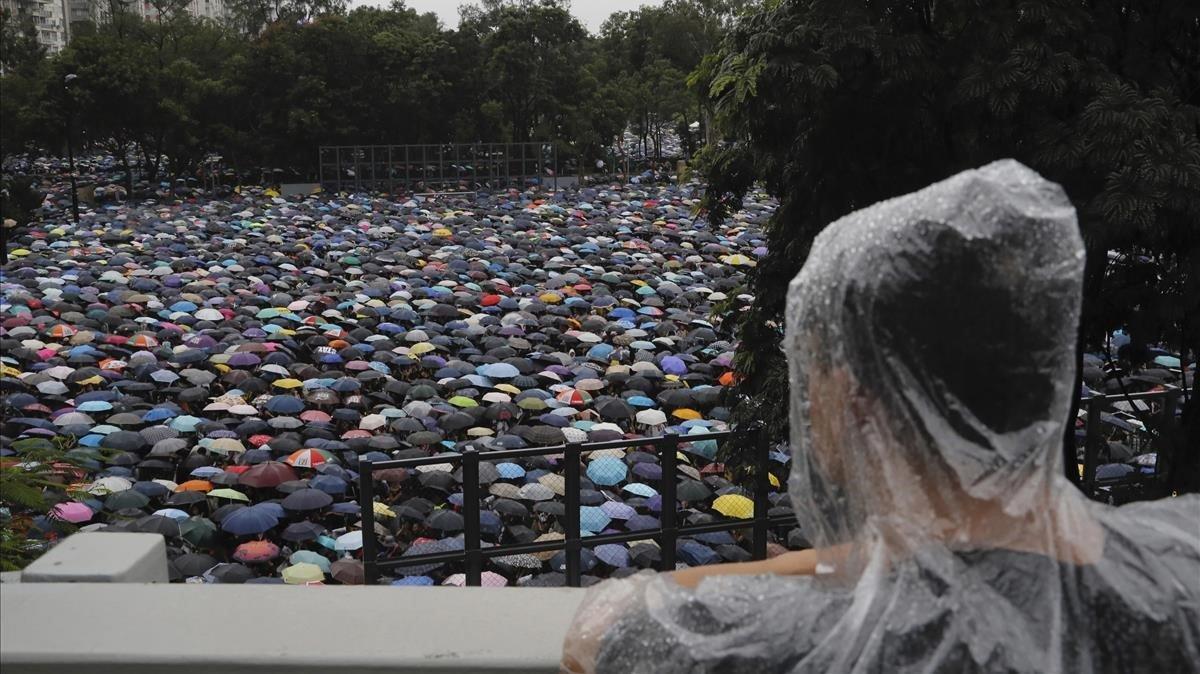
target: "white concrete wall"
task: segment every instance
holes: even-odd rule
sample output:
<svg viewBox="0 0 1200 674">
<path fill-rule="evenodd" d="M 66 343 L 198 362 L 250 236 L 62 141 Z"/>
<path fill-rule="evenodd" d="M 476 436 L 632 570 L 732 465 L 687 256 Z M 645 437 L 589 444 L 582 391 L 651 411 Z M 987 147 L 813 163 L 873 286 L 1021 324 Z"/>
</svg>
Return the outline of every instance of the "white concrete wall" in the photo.
<svg viewBox="0 0 1200 674">
<path fill-rule="evenodd" d="M 328 674 L 335 671 L 422 674 L 453 672 L 556 672 L 563 637 L 584 591 L 566 588 L 495 588 L 318 586 L 53 583 L 0 584 L 0 672 L 18 674 L 85 671 L 91 674 L 186 674 L 286 672 L 290 674 Z"/>
</svg>

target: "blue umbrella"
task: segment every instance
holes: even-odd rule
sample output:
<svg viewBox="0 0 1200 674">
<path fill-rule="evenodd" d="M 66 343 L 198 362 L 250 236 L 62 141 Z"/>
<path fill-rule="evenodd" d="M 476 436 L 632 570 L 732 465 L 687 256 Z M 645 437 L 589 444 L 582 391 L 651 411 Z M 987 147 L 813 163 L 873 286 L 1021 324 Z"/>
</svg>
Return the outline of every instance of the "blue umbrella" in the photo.
<svg viewBox="0 0 1200 674">
<path fill-rule="evenodd" d="M 690 566 L 698 566 L 715 563 L 720 560 L 719 555 L 712 549 L 696 541 L 684 540 L 678 542 L 676 549 L 678 558 L 686 563 Z"/>
<path fill-rule="evenodd" d="M 476 373 L 483 376 L 495 379 L 509 379 L 518 376 L 520 373 L 516 367 L 507 363 L 490 363 L 476 367 Z"/>
<path fill-rule="evenodd" d="M 580 526 L 582 530 L 594 532 L 600 532 L 604 530 L 611 521 L 611 518 L 606 514 L 602 508 L 593 506 L 580 506 Z"/>
<path fill-rule="evenodd" d="M 505 462 L 507 463 L 500 463 L 495 466 L 499 475 L 503 479 L 519 479 L 526 476 L 526 471 L 518 464 Z"/>
<path fill-rule="evenodd" d="M 431 586 L 435 585 L 433 579 L 427 576 L 421 575 L 416 576 L 409 576 L 395 580 L 390 584 L 393 586 Z"/>
<path fill-rule="evenodd" d="M 243 536 L 263 533 L 277 526 L 279 520 L 270 512 L 256 506 L 239 509 L 233 512 L 224 518 L 221 523 L 221 529 L 236 536 Z"/>
<path fill-rule="evenodd" d="M 589 463 L 586 473 L 588 478 L 596 485 L 611 486 L 619 483 L 627 477 L 628 469 L 624 462 L 614 457 L 603 457 L 594 460 Z"/>
<path fill-rule="evenodd" d="M 594 548 L 594 552 L 597 558 L 604 563 L 613 567 L 620 568 L 629 566 L 630 562 L 628 551 L 624 546 L 617 544 L 602 544 Z"/>
<path fill-rule="evenodd" d="M 318 475 L 310 479 L 309 484 L 310 488 L 317 489 L 331 495 L 339 495 L 345 493 L 348 487 L 348 483 L 342 478 L 332 475 Z"/>
<path fill-rule="evenodd" d="M 151 423 L 173 418 L 178 416 L 177 412 L 168 408 L 158 407 L 150 410 L 145 413 L 142 418 L 142 422 Z"/>
<path fill-rule="evenodd" d="M 618 520 L 627 520 L 636 515 L 637 513 L 635 509 L 627 504 L 616 501 L 609 501 L 602 504 L 600 507 L 610 518 Z"/>
<path fill-rule="evenodd" d="M 481 510 L 479 513 L 479 523 L 480 531 L 484 534 L 498 536 L 503 530 L 504 526 L 499 515 L 493 511 L 487 510 Z"/>
<path fill-rule="evenodd" d="M 583 547 L 580 551 L 580 567 L 582 571 L 590 571 L 597 565 L 597 559 L 596 555 L 593 551 Z M 560 571 L 565 571 L 566 565 L 566 550 L 557 552 L 550 560 L 550 566 L 553 570 Z"/>
<path fill-rule="evenodd" d="M 729 545 L 735 545 L 736 542 L 730 533 L 726 531 L 718 531 L 699 534 L 692 537 L 710 546 Z"/>
<path fill-rule="evenodd" d="M 266 405 L 266 410 L 275 414 L 288 415 L 298 414 L 305 409 L 305 402 L 299 398 L 288 395 L 276 395 L 269 400 Z"/>
<path fill-rule="evenodd" d="M 665 374 L 683 375 L 687 373 L 687 366 L 681 359 L 675 356 L 667 356 L 661 359 L 660 367 Z"/>
<path fill-rule="evenodd" d="M 257 503 L 249 507 L 251 508 L 266 512 L 278 519 L 284 518 L 286 514 L 284 509 L 280 503 L 272 501 L 264 501 L 266 502 Z"/>
<path fill-rule="evenodd" d="M 623 491 L 634 495 L 646 498 L 650 498 L 657 495 L 657 491 L 648 485 L 641 483 L 631 483 L 624 486 Z"/>
<path fill-rule="evenodd" d="M 77 411 L 87 413 L 108 411 L 113 409 L 113 405 L 107 401 L 97 400 L 90 400 L 81 403 L 76 407 Z"/>
<path fill-rule="evenodd" d="M 631 531 L 638 531 L 658 529 L 660 526 L 660 521 L 656 518 L 652 516 L 639 514 L 628 519 L 625 524 L 627 529 Z"/>
</svg>

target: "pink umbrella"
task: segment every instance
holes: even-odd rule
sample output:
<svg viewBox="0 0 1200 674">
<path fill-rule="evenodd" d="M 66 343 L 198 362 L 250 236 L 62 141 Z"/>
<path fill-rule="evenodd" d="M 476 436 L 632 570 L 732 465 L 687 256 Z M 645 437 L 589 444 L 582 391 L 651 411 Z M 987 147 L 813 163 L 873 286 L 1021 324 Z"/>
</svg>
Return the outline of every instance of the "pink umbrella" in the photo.
<svg viewBox="0 0 1200 674">
<path fill-rule="evenodd" d="M 263 541 L 259 540 L 245 543 L 237 547 L 232 555 L 235 560 L 247 563 L 251 563 L 268 561 L 278 556 L 280 552 L 278 546 L 268 541 Z"/>
<path fill-rule="evenodd" d="M 94 512 L 85 504 L 78 502 L 64 502 L 54 506 L 51 515 L 53 518 L 72 523 L 81 523 L 90 521 L 94 517 Z"/>
</svg>

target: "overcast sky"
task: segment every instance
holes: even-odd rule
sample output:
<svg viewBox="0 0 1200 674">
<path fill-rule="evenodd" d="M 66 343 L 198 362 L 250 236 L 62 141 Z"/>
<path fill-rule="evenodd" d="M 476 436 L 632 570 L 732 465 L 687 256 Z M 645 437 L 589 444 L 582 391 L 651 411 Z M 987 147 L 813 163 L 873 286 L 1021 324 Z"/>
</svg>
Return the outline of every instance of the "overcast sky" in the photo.
<svg viewBox="0 0 1200 674">
<path fill-rule="evenodd" d="M 571 11 L 590 32 L 597 33 L 605 19 L 614 12 L 634 10 L 643 5 L 661 5 L 663 0 L 571 0 L 570 5 Z M 405 0 L 407 6 L 421 13 L 431 12 L 437 14 L 444 27 L 452 29 L 458 25 L 458 7 L 465 4 L 478 4 L 469 0 Z M 390 5 L 390 0 L 351 0 L 351 6 L 370 5 L 384 7 Z"/>
</svg>

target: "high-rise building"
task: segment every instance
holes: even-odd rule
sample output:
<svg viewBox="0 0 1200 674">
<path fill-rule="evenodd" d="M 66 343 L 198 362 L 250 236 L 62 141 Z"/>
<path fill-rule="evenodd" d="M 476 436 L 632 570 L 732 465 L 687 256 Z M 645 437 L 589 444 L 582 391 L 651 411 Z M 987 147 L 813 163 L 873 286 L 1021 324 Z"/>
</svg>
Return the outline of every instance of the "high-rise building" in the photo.
<svg viewBox="0 0 1200 674">
<path fill-rule="evenodd" d="M 0 11 L 4 11 L 17 23 L 22 25 L 29 20 L 36 29 L 38 41 L 51 53 L 59 51 L 71 40 L 72 27 L 85 22 L 100 24 L 107 20 L 115 9 L 131 12 L 144 19 L 152 21 L 160 19 L 160 9 L 147 0 L 0 0 Z M 181 9 L 193 17 L 222 22 L 227 16 L 225 0 L 190 0 Z"/>
<path fill-rule="evenodd" d="M 9 19 L 21 26 L 30 21 L 36 30 L 38 42 L 51 53 L 59 51 L 69 42 L 69 29 L 67 18 L 69 0 L 0 0 L 0 10 L 8 14 Z"/>
</svg>

